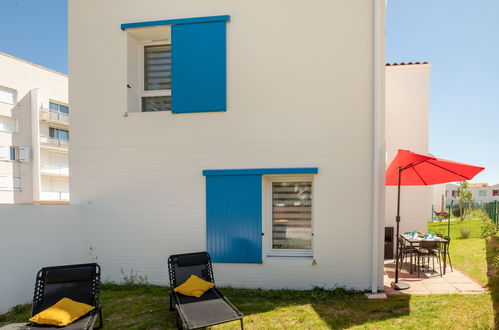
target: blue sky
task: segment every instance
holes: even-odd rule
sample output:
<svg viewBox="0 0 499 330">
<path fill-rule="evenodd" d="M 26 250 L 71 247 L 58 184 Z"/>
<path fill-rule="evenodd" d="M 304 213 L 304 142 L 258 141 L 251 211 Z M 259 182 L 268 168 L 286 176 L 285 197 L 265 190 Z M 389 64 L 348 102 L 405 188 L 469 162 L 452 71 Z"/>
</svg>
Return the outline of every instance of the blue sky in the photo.
<svg viewBox="0 0 499 330">
<path fill-rule="evenodd" d="M 430 94 L 430 152 L 439 157 L 486 167 L 484 171 L 475 178 L 473 182 L 499 183 L 499 149 L 498 140 L 495 136 L 499 128 L 499 0 L 388 0 L 387 17 L 387 62 L 428 61 L 432 64 Z"/>
<path fill-rule="evenodd" d="M 499 153 L 495 135 L 499 127 L 499 0 L 389 0 L 387 12 L 387 62 L 428 61 L 432 64 L 430 99 L 430 152 L 439 157 L 483 166 L 487 169 L 477 176 L 474 182 L 499 183 Z M 7 53 L 62 72 L 67 73 L 67 0 L 0 0 L 0 51 Z"/>
</svg>

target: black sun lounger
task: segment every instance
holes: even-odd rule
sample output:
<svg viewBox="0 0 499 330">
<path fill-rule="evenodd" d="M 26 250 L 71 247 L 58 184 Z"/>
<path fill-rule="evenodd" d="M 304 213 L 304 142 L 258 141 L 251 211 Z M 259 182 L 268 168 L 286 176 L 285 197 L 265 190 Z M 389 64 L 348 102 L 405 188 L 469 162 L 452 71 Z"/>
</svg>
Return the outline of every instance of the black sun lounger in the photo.
<svg viewBox="0 0 499 330">
<path fill-rule="evenodd" d="M 177 326 L 180 328 L 195 329 L 210 326 L 227 322 L 239 320 L 241 325 L 241 329 L 243 329 L 243 314 L 225 298 L 221 292 L 214 287 L 207 291 L 199 298 L 187 296 L 174 292 L 173 289 L 187 280 L 191 275 L 195 275 L 209 282 L 214 282 L 210 256 L 207 252 L 194 253 L 173 255 L 169 257 L 168 262 L 170 286 L 170 310 L 177 310 Z"/>
<path fill-rule="evenodd" d="M 32 316 L 40 312 L 53 305 L 63 298 L 68 298 L 78 302 L 85 303 L 96 307 L 93 311 L 67 326 L 63 327 L 40 325 L 33 323 L 29 323 L 20 329 L 41 329 L 45 330 L 54 329 L 74 330 L 87 329 L 93 329 L 98 315 L 100 322 L 99 327 L 94 329 L 102 328 L 102 310 L 100 304 L 100 266 L 94 262 L 89 264 L 83 264 L 49 267 L 42 268 L 37 274 L 32 309 Z"/>
</svg>

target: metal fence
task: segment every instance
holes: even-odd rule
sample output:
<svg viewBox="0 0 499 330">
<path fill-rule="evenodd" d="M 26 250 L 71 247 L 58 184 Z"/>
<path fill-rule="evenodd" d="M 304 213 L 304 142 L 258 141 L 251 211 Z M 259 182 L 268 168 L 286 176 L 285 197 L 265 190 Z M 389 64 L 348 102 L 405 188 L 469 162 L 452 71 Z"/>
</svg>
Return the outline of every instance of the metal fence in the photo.
<svg viewBox="0 0 499 330">
<path fill-rule="evenodd" d="M 498 201 L 494 201 L 494 202 L 487 203 L 483 205 L 483 208 L 490 218 L 494 223 L 494 224 L 498 225 L 499 221 L 499 205 Z"/>
</svg>

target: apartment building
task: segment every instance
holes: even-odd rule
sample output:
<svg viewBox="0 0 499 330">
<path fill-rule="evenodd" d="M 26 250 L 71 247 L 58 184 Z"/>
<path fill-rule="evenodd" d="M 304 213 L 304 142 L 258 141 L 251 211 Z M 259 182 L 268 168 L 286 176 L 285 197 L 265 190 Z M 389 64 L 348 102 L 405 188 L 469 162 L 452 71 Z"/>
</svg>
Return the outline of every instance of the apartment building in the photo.
<svg viewBox="0 0 499 330">
<path fill-rule="evenodd" d="M 472 198 L 473 202 L 479 205 L 496 201 L 499 201 L 499 184 L 491 185 L 487 183 L 469 183 L 468 188 L 472 194 Z M 447 206 L 451 204 L 454 199 L 454 204 L 459 200 L 458 195 L 458 191 L 459 185 L 455 184 L 445 184 L 445 200 Z"/>
<path fill-rule="evenodd" d="M 4 53 L 0 54 L 0 203 L 9 204 L 42 203 L 56 203 L 69 201 L 69 168 L 68 163 L 69 129 L 68 82 L 67 75 L 26 61 Z"/>
</svg>

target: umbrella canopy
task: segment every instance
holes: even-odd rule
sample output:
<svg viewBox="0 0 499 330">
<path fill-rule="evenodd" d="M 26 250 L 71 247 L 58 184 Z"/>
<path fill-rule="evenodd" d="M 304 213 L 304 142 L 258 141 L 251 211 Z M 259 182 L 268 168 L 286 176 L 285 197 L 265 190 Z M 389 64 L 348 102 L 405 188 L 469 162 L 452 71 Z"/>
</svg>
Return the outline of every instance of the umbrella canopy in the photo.
<svg viewBox="0 0 499 330">
<path fill-rule="evenodd" d="M 406 186 L 429 185 L 459 181 L 470 180 L 485 168 L 438 158 L 427 155 L 419 154 L 406 150 L 399 150 L 396 156 L 386 171 L 386 186 L 398 185 L 399 169 L 403 170 L 403 174 L 400 178 L 400 185 Z"/>
</svg>

